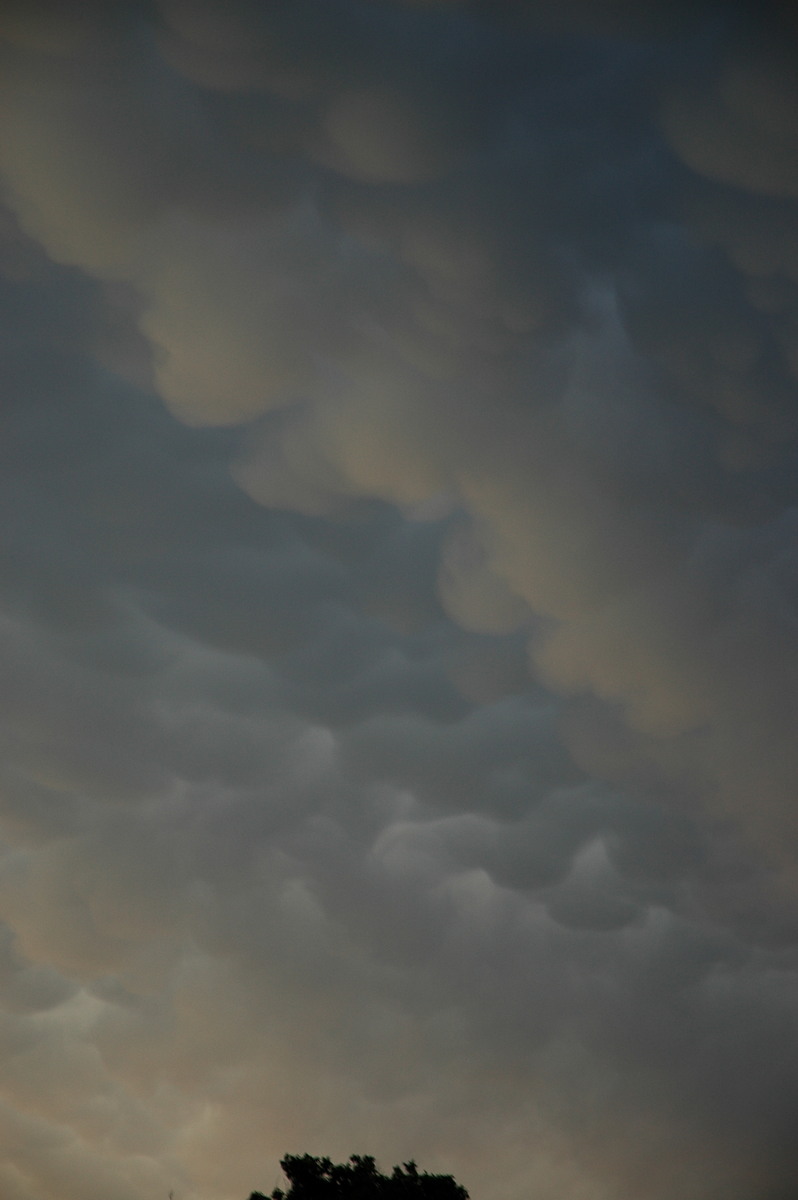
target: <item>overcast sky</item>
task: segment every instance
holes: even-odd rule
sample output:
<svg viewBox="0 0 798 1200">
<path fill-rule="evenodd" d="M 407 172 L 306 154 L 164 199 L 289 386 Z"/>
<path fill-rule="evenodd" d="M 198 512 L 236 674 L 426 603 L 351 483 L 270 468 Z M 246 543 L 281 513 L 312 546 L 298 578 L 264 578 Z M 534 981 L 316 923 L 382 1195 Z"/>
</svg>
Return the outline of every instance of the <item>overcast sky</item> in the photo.
<svg viewBox="0 0 798 1200">
<path fill-rule="evenodd" d="M 798 1087 L 798 23 L 788 3 L 720 0 L 139 0 L 5 0 L 0 17 L 0 745 L 0 1195 L 6 1200 L 231 1200 L 276 1186 L 283 1153 L 365 1154 L 454 1174 L 476 1200 L 796 1200 Z"/>
</svg>

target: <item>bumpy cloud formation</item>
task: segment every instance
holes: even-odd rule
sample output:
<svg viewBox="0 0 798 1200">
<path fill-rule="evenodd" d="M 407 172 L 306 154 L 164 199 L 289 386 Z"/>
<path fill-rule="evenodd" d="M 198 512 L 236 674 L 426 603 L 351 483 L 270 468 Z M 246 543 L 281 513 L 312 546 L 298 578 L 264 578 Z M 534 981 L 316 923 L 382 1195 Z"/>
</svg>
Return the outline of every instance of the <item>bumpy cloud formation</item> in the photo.
<svg viewBox="0 0 798 1200">
<path fill-rule="evenodd" d="M 181 1200 L 228 1200 L 271 1186 L 282 1152 L 366 1153 L 452 1172 L 478 1197 L 778 1200 L 794 1180 L 798 1063 L 796 458 L 798 269 L 795 22 L 786 6 L 545 3 L 119 1 L 92 5 L 10 4 L 0 18 L 3 579 L 0 597 L 0 1142 L 0 1190 L 13 1200 L 135 1200 L 172 1191 Z"/>
</svg>

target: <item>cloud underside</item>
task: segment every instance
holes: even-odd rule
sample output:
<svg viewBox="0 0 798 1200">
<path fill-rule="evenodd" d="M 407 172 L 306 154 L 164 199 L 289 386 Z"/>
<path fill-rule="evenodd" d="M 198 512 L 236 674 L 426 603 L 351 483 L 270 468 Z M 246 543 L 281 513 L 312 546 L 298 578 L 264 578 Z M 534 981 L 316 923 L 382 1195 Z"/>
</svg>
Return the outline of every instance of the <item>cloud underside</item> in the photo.
<svg viewBox="0 0 798 1200">
<path fill-rule="evenodd" d="M 11 1200 L 135 1200 L 172 1190 L 180 1200 L 229 1200 L 272 1187 L 282 1152 L 367 1153 L 455 1173 L 477 1199 L 781 1200 L 796 1170 L 792 1117 L 798 1103 L 798 814 L 795 444 L 798 358 L 798 186 L 796 24 L 786 6 L 419 3 L 162 0 L 155 4 L 10 4 L 0 17 L 3 582 L 0 597 L 0 738 L 0 1191 Z"/>
</svg>

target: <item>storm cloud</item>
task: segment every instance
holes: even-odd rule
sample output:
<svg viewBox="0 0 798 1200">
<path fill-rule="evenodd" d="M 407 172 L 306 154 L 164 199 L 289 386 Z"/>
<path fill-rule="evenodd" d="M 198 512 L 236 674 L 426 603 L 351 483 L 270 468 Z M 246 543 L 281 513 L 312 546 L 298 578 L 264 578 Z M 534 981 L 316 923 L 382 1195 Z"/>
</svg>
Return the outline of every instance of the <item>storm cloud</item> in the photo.
<svg viewBox="0 0 798 1200">
<path fill-rule="evenodd" d="M 67 4 L 7 3 L 0 18 L 0 339 L 2 538 L 0 585 L 0 1189 L 9 1200 L 231 1200 L 275 1185 L 282 1153 L 367 1154 L 454 1173 L 476 1199 L 783 1200 L 795 1186 L 798 1095 L 798 473 L 798 27 L 787 5 L 623 3 L 174 0 Z"/>
</svg>

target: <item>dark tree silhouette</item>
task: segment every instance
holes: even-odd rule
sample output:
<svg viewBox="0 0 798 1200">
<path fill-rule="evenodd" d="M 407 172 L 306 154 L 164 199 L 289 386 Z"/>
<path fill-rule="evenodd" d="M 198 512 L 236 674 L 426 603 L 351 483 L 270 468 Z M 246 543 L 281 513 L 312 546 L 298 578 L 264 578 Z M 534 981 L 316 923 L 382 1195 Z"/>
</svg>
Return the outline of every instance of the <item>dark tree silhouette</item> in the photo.
<svg viewBox="0 0 798 1200">
<path fill-rule="evenodd" d="M 269 1200 L 469 1200 L 468 1192 L 449 1175 L 438 1175 L 419 1172 L 414 1161 L 394 1167 L 390 1177 L 378 1172 L 374 1157 L 354 1155 L 344 1164 L 333 1164 L 330 1159 L 304 1156 L 285 1156 L 280 1165 L 290 1185 L 287 1192 L 276 1188 Z M 253 1191 L 249 1200 L 268 1200 L 263 1193 Z"/>
</svg>

